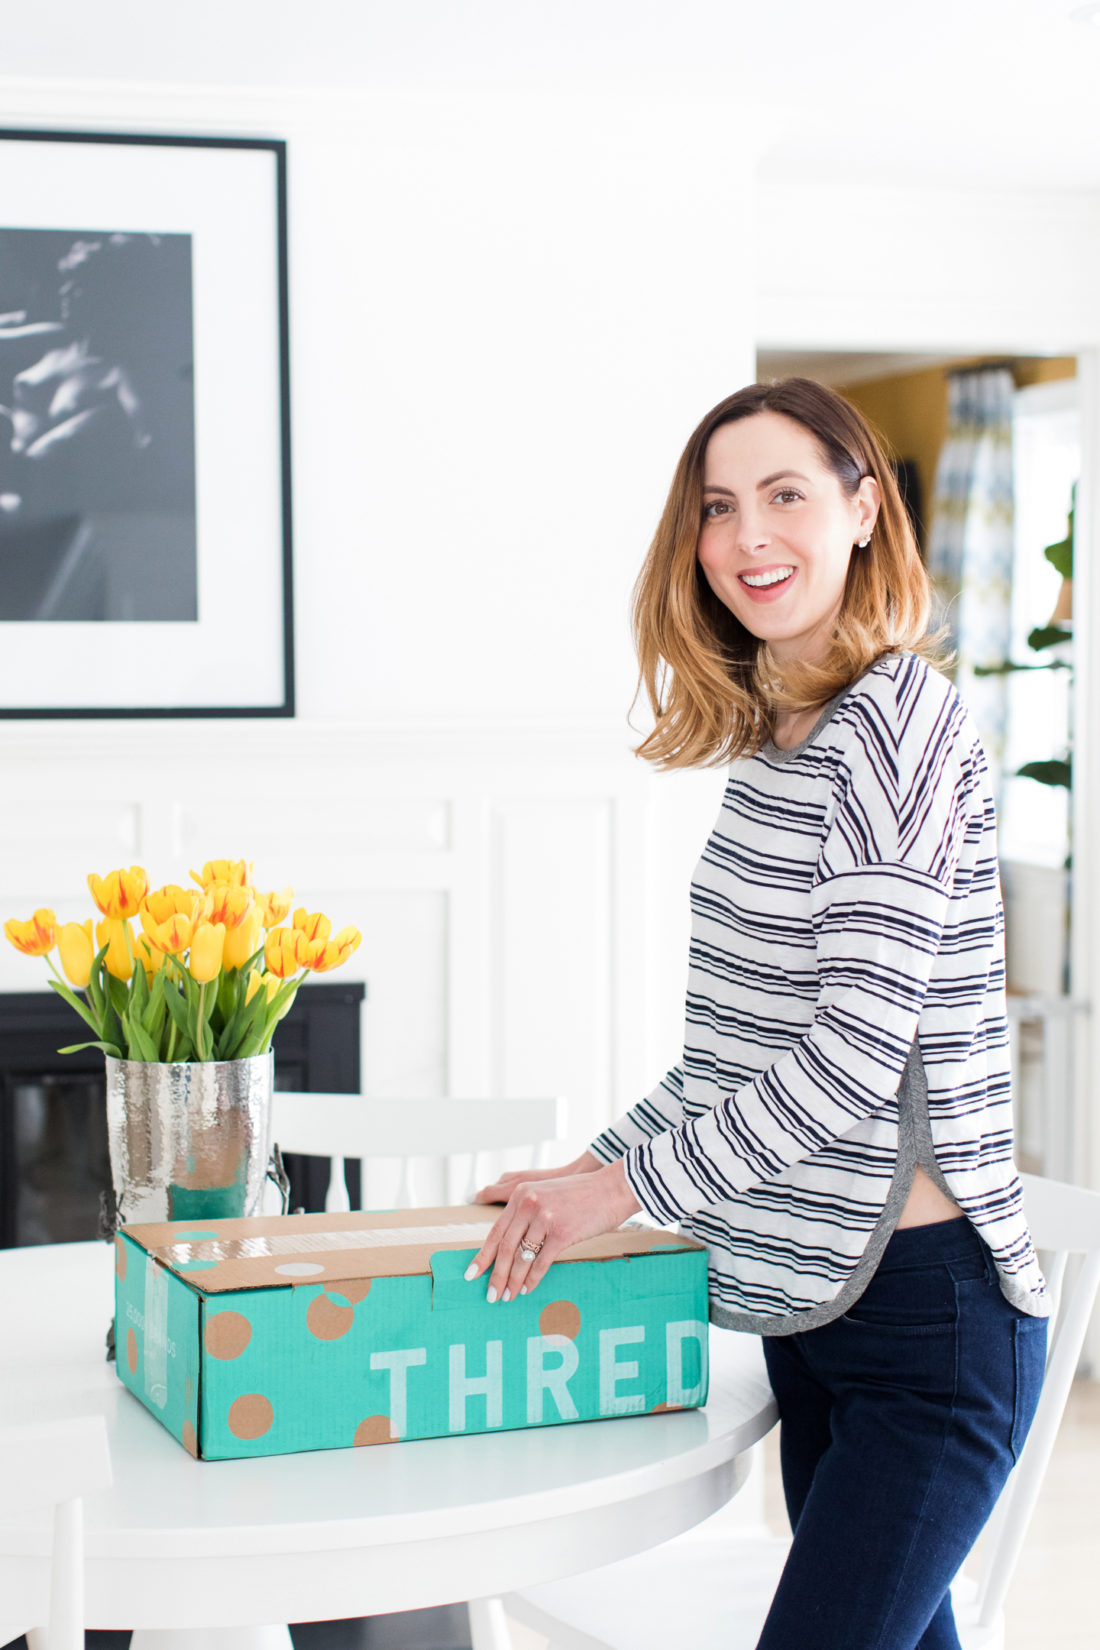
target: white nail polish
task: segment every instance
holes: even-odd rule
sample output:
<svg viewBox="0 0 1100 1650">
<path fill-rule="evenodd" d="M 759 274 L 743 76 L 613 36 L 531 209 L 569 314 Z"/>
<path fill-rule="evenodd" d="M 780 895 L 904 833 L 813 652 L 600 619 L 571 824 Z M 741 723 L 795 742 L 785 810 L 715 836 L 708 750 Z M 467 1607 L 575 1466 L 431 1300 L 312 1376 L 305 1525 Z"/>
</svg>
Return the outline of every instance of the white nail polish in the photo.
<svg viewBox="0 0 1100 1650">
<path fill-rule="evenodd" d="M 477 1267 L 476 1262 L 471 1262 L 464 1274 L 464 1280 L 469 1281 L 477 1276 Z"/>
<path fill-rule="evenodd" d="M 520 1294 L 521 1296 L 527 1294 L 528 1290 L 526 1285 L 521 1287 Z"/>
<path fill-rule="evenodd" d="M 503 1303 L 509 1301 L 511 1297 L 511 1293 L 509 1289 L 506 1289 L 503 1294 L 502 1299 Z"/>
<path fill-rule="evenodd" d="M 496 1302 L 497 1296 L 495 1288 L 490 1287 L 487 1292 L 487 1301 L 491 1304 Z"/>
</svg>

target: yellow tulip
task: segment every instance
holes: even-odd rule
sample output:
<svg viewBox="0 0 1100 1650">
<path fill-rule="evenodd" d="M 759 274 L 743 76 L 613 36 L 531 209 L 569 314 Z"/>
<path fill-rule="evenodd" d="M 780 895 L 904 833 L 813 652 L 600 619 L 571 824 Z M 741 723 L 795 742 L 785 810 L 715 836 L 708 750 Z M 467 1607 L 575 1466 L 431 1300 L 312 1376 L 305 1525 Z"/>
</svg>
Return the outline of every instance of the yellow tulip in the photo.
<svg viewBox="0 0 1100 1650">
<path fill-rule="evenodd" d="M 272 930 L 268 933 L 265 945 L 265 960 L 268 972 L 283 980 L 295 972 L 301 966 L 300 957 L 304 941 L 299 929 L 280 927 Z"/>
<path fill-rule="evenodd" d="M 221 923 L 212 924 L 203 922 L 195 929 L 191 942 L 188 966 L 192 977 L 201 984 L 210 983 L 221 971 L 226 933 L 225 925 Z"/>
<path fill-rule="evenodd" d="M 93 922 L 90 917 L 82 924 L 71 922 L 59 926 L 57 930 L 57 944 L 62 967 L 71 984 L 81 990 L 88 986 L 94 959 Z"/>
<path fill-rule="evenodd" d="M 246 988 L 245 999 L 246 1004 L 251 1001 L 261 987 L 265 990 L 269 1004 L 282 984 L 280 979 L 273 975 L 255 970 L 250 974 Z"/>
<path fill-rule="evenodd" d="M 98 909 L 107 919 L 127 919 L 136 916 L 148 891 L 149 881 L 146 871 L 138 866 L 132 866 L 129 870 L 121 869 L 111 871 L 104 879 L 93 873 L 88 876 L 88 885 Z"/>
<path fill-rule="evenodd" d="M 294 911 L 293 924 L 294 929 L 303 933 L 308 941 L 327 941 L 331 933 L 331 921 L 322 913 L 308 913 L 303 907 Z"/>
<path fill-rule="evenodd" d="M 56 920 L 54 912 L 47 908 L 38 908 L 30 920 L 9 919 L 5 924 L 4 932 L 9 941 L 22 953 L 31 956 L 42 956 L 52 949 L 56 941 Z"/>
<path fill-rule="evenodd" d="M 222 859 L 205 862 L 201 874 L 192 870 L 190 874 L 204 890 L 215 883 L 229 883 L 244 887 L 251 886 L 253 863 L 242 860 L 236 861 Z"/>
<path fill-rule="evenodd" d="M 142 902 L 139 914 L 143 929 L 147 935 L 152 935 L 158 927 L 177 914 L 183 914 L 193 923 L 203 896 L 196 890 L 186 889 L 172 883 L 146 894 Z"/>
<path fill-rule="evenodd" d="M 245 921 L 255 904 L 252 890 L 244 886 L 223 882 L 209 884 L 201 897 L 201 917 L 207 922 L 224 924 L 228 928 L 235 928 Z"/>
<path fill-rule="evenodd" d="M 361 933 L 352 926 L 343 928 L 331 941 L 307 941 L 303 949 L 302 960 L 305 966 L 316 972 L 328 971 L 346 962 L 361 943 Z"/>
<path fill-rule="evenodd" d="M 118 980 L 129 981 L 133 966 L 132 953 L 132 935 L 127 920 L 115 917 L 108 917 L 96 926 L 97 949 L 108 945 L 105 962 L 108 972 Z"/>
<path fill-rule="evenodd" d="M 263 910 L 259 904 L 255 903 L 237 926 L 226 928 L 223 965 L 227 968 L 241 968 L 260 947 L 263 927 Z"/>
<path fill-rule="evenodd" d="M 140 934 L 135 936 L 133 944 L 135 959 L 142 964 L 148 981 L 151 985 L 154 976 L 165 964 L 166 954 L 152 943 L 147 934 Z"/>
<path fill-rule="evenodd" d="M 290 910 L 293 899 L 294 888 L 288 885 L 279 893 L 257 893 L 256 897 L 263 911 L 263 926 L 269 929 L 284 921 Z"/>
<path fill-rule="evenodd" d="M 164 922 L 155 926 L 151 932 L 147 931 L 149 939 L 156 948 L 172 956 L 177 956 L 188 948 L 192 940 L 193 928 L 192 922 L 183 912 L 176 912 Z"/>
</svg>

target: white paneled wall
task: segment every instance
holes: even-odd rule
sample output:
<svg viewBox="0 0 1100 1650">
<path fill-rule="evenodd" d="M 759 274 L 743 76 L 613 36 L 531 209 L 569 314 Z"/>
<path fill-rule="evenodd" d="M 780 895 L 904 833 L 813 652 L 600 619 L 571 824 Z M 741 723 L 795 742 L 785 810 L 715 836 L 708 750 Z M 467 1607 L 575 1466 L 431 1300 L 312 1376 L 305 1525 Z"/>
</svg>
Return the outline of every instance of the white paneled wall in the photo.
<svg viewBox="0 0 1100 1650">
<path fill-rule="evenodd" d="M 331 979 L 364 979 L 363 1068 L 366 1092 L 387 1096 L 564 1094 L 570 1102 L 569 1156 L 656 1082 L 677 1054 L 688 925 L 687 878 L 717 809 L 723 776 L 654 776 L 632 756 L 625 731 L 568 726 L 388 729 L 354 724 L 240 723 L 8 725 L 0 742 L 8 805 L 0 816 L 0 916 L 27 916 L 36 905 L 53 906 L 60 920 L 83 919 L 93 911 L 85 874 L 139 862 L 158 884 L 182 880 L 208 857 L 249 857 L 263 886 L 295 885 L 296 901 L 361 929 L 364 943 L 349 964 Z M 0 991 L 46 989 L 46 964 L 0 947 Z"/>
</svg>

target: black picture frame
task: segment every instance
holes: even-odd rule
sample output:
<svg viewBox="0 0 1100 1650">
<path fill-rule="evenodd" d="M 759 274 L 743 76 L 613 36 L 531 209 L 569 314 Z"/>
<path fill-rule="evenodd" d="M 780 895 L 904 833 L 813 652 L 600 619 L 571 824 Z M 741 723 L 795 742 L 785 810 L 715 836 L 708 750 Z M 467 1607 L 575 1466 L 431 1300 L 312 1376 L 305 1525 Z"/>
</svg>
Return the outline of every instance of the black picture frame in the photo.
<svg viewBox="0 0 1100 1650">
<path fill-rule="evenodd" d="M 286 148 L 282 139 L 0 129 L 0 166 L 5 183 L 0 209 L 0 719 L 288 717 L 295 715 Z"/>
</svg>

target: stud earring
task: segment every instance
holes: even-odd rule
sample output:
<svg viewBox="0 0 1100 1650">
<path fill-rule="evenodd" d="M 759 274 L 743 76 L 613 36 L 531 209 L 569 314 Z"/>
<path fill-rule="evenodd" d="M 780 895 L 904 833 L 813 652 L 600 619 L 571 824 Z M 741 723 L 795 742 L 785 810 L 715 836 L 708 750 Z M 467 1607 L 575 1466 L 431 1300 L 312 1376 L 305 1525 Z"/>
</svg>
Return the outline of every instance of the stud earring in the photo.
<svg viewBox="0 0 1100 1650">
<path fill-rule="evenodd" d="M 869 544 L 871 536 L 869 532 L 866 537 L 856 542 L 858 543 L 858 547 L 863 548 Z"/>
</svg>

